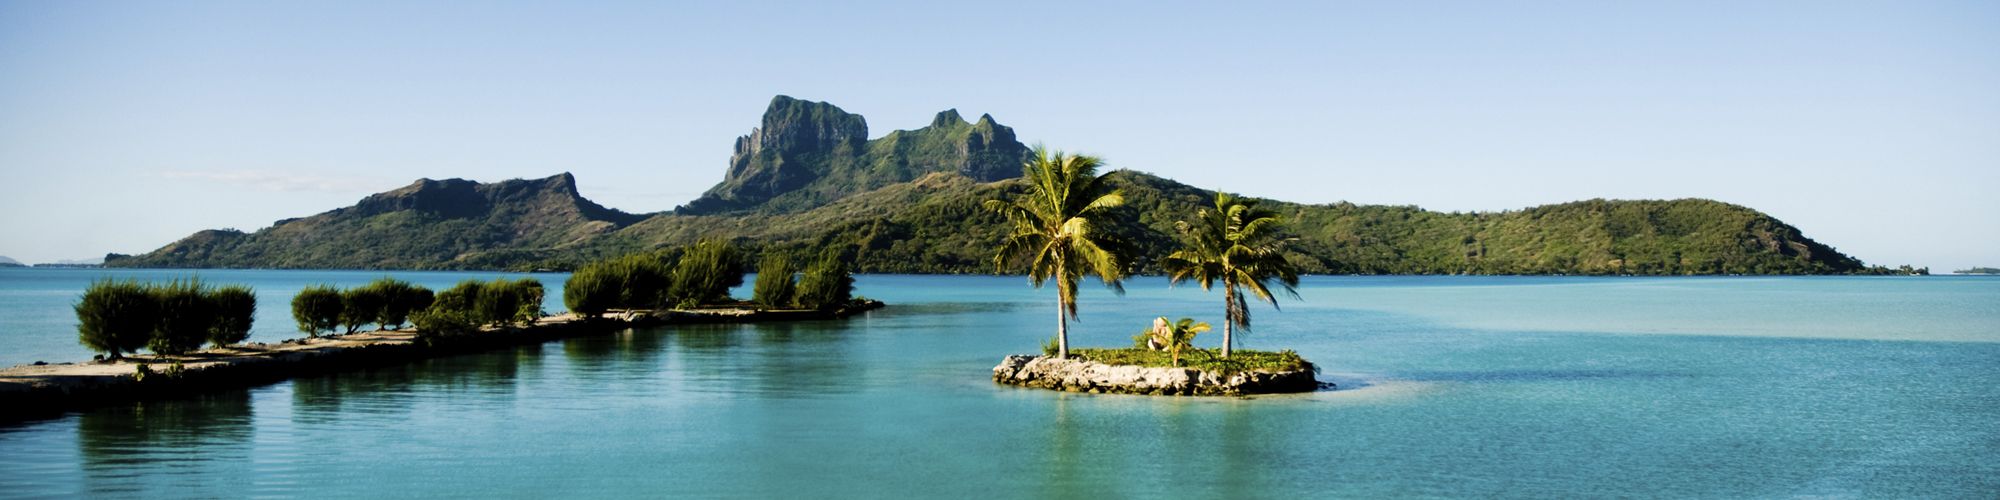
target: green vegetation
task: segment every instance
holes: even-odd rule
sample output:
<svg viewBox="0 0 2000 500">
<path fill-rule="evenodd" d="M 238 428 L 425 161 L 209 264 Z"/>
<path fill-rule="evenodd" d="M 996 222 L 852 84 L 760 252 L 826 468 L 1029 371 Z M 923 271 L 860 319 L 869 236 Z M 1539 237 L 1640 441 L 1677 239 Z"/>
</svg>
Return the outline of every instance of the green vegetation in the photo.
<svg viewBox="0 0 2000 500">
<path fill-rule="evenodd" d="M 1280 235 L 1282 220 L 1275 212 L 1258 208 L 1254 201 L 1239 199 L 1219 191 L 1215 196 L 1214 206 L 1197 210 L 1195 220 L 1178 222 L 1176 226 L 1186 242 L 1184 247 L 1165 258 L 1162 263 L 1174 285 L 1193 280 L 1209 291 L 1218 281 L 1224 290 L 1225 304 L 1225 321 L 1221 356 L 1226 359 L 1232 354 L 1234 328 L 1240 327 L 1247 332 L 1251 324 L 1246 297 L 1240 289 L 1246 288 L 1257 298 L 1277 308 L 1277 301 L 1269 285 L 1274 282 L 1295 299 L 1299 277 L 1295 268 L 1282 252 L 1283 244 L 1291 239 Z"/>
<path fill-rule="evenodd" d="M 79 319 L 79 334 L 81 343 L 93 350 L 106 353 L 110 359 L 121 359 L 126 352 L 134 352 L 144 347 L 151 336 L 158 308 L 148 287 L 135 280 L 116 281 L 103 279 L 91 283 L 74 309 Z"/>
<path fill-rule="evenodd" d="M 1191 349 L 1184 360 L 1184 367 L 1213 372 L 1260 371 L 1275 372 L 1314 369 L 1313 365 L 1290 350 L 1272 352 L 1240 349 L 1227 358 L 1221 357 L 1216 349 Z M 1114 365 L 1129 365 L 1151 367 L 1180 367 L 1170 353 L 1143 348 L 1104 349 L 1096 348 L 1080 348 L 1073 351 L 1073 355 L 1080 359 Z"/>
<path fill-rule="evenodd" d="M 806 268 L 797 285 L 794 297 L 794 305 L 799 308 L 825 310 L 837 308 L 846 305 L 852 301 L 853 280 L 848 271 L 848 261 L 840 249 L 830 248 L 823 251 L 819 259 Z"/>
<path fill-rule="evenodd" d="M 760 263 L 757 271 L 758 275 L 753 287 L 753 302 L 766 307 L 775 308 L 783 308 L 791 306 L 798 287 L 795 282 L 797 271 L 796 267 L 788 256 L 774 254 L 765 256 Z"/>
<path fill-rule="evenodd" d="M 345 326 L 347 334 L 353 334 L 366 325 L 374 323 L 384 316 L 390 300 L 387 290 L 376 286 L 362 286 L 341 291 L 342 311 L 339 316 L 341 324 Z"/>
<path fill-rule="evenodd" d="M 418 330 L 418 341 L 429 345 L 476 333 L 484 326 L 498 327 L 516 324 L 529 324 L 542 316 L 541 305 L 545 297 L 545 290 L 539 281 L 531 278 L 497 279 L 490 281 L 467 280 L 434 294 L 434 299 L 427 307 L 412 313 L 410 318 Z"/>
<path fill-rule="evenodd" d="M 304 288 L 293 298 L 292 305 L 293 316 L 302 332 L 307 333 L 309 337 L 318 337 L 321 333 L 334 331 L 341 323 L 344 308 L 343 297 L 340 291 L 328 285 L 315 285 Z"/>
<path fill-rule="evenodd" d="M 723 241 L 708 240 L 700 242 L 687 248 L 675 267 L 671 297 L 678 308 L 693 308 L 701 305 L 728 302 L 730 289 L 743 284 L 744 260 L 734 247 Z"/>
<path fill-rule="evenodd" d="M 79 341 L 91 349 L 106 353 L 111 360 L 143 347 L 163 355 L 180 355 L 197 350 L 210 341 L 220 346 L 237 343 L 247 338 L 254 317 L 255 295 L 249 288 L 240 286 L 217 288 L 206 285 L 198 279 L 178 280 L 162 285 L 141 283 L 135 280 L 98 280 L 90 285 L 74 308 L 79 320 Z"/>
<path fill-rule="evenodd" d="M 147 345 L 148 349 L 158 354 L 175 355 L 184 354 L 199 349 L 206 340 L 210 327 L 215 323 L 216 311 L 207 297 L 211 291 L 197 279 L 175 280 L 165 285 L 153 287 L 151 291 L 158 306 L 154 332 Z"/>
<path fill-rule="evenodd" d="M 248 340 L 253 323 L 256 307 L 256 298 L 253 290 L 247 286 L 237 285 L 230 285 L 214 289 L 209 298 L 217 316 L 208 334 L 207 340 L 214 345 L 223 346 L 236 344 Z"/>
<path fill-rule="evenodd" d="M 984 117 L 970 125 L 953 113 L 941 113 L 932 126 L 867 141 L 864 121 L 829 104 L 775 98 L 755 141 L 741 142 L 728 179 L 680 212 L 635 216 L 607 209 L 580 197 L 570 175 L 484 184 L 461 180 L 424 181 L 366 198 L 354 206 L 276 224 L 259 232 L 203 231 L 144 255 L 108 258 L 110 267 L 197 267 L 564 270 L 658 248 L 678 248 L 707 238 L 734 242 L 745 255 L 806 254 L 828 246 L 851 247 L 852 271 L 883 273 L 990 273 L 991 250 L 1009 237 L 1004 215 L 981 210 L 983 200 L 1021 196 L 1034 184 L 1004 171 L 1028 158 L 1011 131 Z M 1442 213 L 1405 206 L 1289 203 L 1262 199 L 1258 205 L 1283 217 L 1296 241 L 1282 250 L 1302 274 L 1570 274 L 1575 275 L 1898 274 L 1902 268 L 1870 266 L 1803 236 L 1798 229 L 1750 208 L 1709 200 L 1590 200 L 1496 212 Z M 1143 173 L 1119 170 L 1105 174 L 1107 184 L 1123 192 L 1125 204 L 1104 214 L 1138 256 L 1165 256 L 1179 248 L 1175 223 L 1211 203 L 1214 193 Z M 1164 273 L 1158 261 L 1127 261 L 1127 273 Z"/>
<path fill-rule="evenodd" d="M 1012 229 L 1003 241 L 994 259 L 996 267 L 1004 269 L 1012 262 L 1027 260 L 1030 281 L 1037 289 L 1052 278 L 1056 283 L 1058 300 L 1057 357 L 1068 357 L 1067 322 L 1076 316 L 1076 288 L 1083 275 L 1096 273 L 1105 285 L 1121 293 L 1126 261 L 1120 241 L 1113 232 L 1116 222 L 1108 217 L 1108 211 L 1123 204 L 1122 192 L 1107 185 L 1104 177 L 1096 174 L 1103 161 L 1093 156 L 1070 155 L 1036 146 L 1024 168 L 1024 176 L 1031 182 L 1028 191 L 1009 200 L 990 200 L 985 203 L 987 210 L 1006 215 Z"/>
<path fill-rule="evenodd" d="M 375 289 L 385 298 L 385 302 L 374 322 L 387 329 L 396 330 L 409 320 L 410 315 L 429 307 L 434 300 L 434 293 L 427 288 L 413 285 L 405 281 L 384 277 L 366 286 Z"/>
<path fill-rule="evenodd" d="M 1142 332 L 1134 337 L 1135 347 L 1157 351 L 1164 351 L 1169 354 L 1174 366 L 1179 366 L 1181 352 L 1192 349 L 1192 341 L 1198 334 L 1212 330 L 1212 326 L 1205 322 L 1197 322 L 1191 318 L 1182 318 L 1176 322 L 1169 322 L 1165 316 L 1157 318 L 1151 328 Z"/>
<path fill-rule="evenodd" d="M 704 306 L 736 303 L 727 292 L 743 283 L 745 254 L 720 240 L 703 242 L 692 246 L 623 256 L 587 264 L 572 274 L 565 286 L 565 303 L 573 312 L 586 317 L 599 315 L 614 308 L 632 310 L 687 309 Z M 844 249 L 828 248 L 800 274 L 791 253 L 767 253 L 760 262 L 758 280 L 753 289 L 753 302 L 768 308 L 830 309 L 848 304 L 853 300 L 849 260 Z"/>
<path fill-rule="evenodd" d="M 575 271 L 565 283 L 564 296 L 564 304 L 572 313 L 585 318 L 592 318 L 600 316 L 620 301 L 620 291 L 612 273 L 604 266 L 594 264 Z"/>
<path fill-rule="evenodd" d="M 433 315 L 444 314 L 456 319 L 461 316 L 466 320 L 478 325 L 498 326 L 531 322 L 541 316 L 541 306 L 545 292 L 539 281 L 528 277 L 516 280 L 498 279 L 488 282 L 466 280 L 450 288 L 435 294 L 435 300 L 425 313 Z M 423 318 L 419 315 L 418 328 L 423 329 Z"/>
<path fill-rule="evenodd" d="M 388 277 L 383 277 L 368 284 L 343 291 L 327 285 L 318 285 L 305 288 L 292 300 L 292 311 L 300 330 L 313 337 L 345 326 L 345 333 L 352 334 L 371 324 L 384 329 L 399 329 L 414 312 L 423 310 L 432 304 L 434 297 L 432 290 Z"/>
<path fill-rule="evenodd" d="M 1984 267 L 1971 267 L 1973 268 L 1953 271 L 1954 274 L 2000 274 L 2000 268 Z M 1927 275 L 1928 268 L 1925 269 Z"/>
<path fill-rule="evenodd" d="M 1001 180 L 1013 175 L 1026 157 L 1028 149 L 1015 138 L 1014 132 L 986 115 L 969 124 L 954 109 L 938 113 L 929 127 L 895 131 L 871 141 L 865 119 L 833 105 L 778 96 L 771 101 L 758 128 L 738 141 L 724 180 L 676 212 L 684 214 L 711 214 L 746 211 L 796 211 L 820 206 L 838 199 L 940 172 L 958 173 L 981 181 Z"/>
</svg>

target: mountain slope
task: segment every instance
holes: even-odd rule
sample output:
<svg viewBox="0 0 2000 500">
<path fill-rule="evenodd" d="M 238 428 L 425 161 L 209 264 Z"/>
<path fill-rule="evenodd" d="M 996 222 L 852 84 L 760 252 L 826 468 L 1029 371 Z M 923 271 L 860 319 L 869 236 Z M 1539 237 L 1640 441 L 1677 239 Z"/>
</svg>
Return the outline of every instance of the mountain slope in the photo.
<svg viewBox="0 0 2000 500">
<path fill-rule="evenodd" d="M 866 272 L 993 273 L 991 259 L 1005 227 L 1000 218 L 981 209 L 981 202 L 1024 190 L 1018 168 L 1028 149 L 988 115 L 969 123 L 953 111 L 940 112 L 929 126 L 867 141 L 865 120 L 831 105 L 777 96 L 752 134 L 739 139 L 725 180 L 676 212 L 639 216 L 604 208 L 579 196 L 571 175 L 483 184 L 462 180 L 426 180 L 312 217 L 284 220 L 256 233 L 209 229 L 138 257 L 113 256 L 105 265 L 127 267 L 424 268 L 482 269 L 567 268 L 594 258 L 718 238 L 732 240 L 750 251 L 804 255 L 828 244 L 854 248 L 858 269 Z M 1309 273 L 1423 274 L 1826 274 L 1870 271 L 1859 261 L 1806 237 L 1796 228 L 1748 207 L 1701 199 L 1673 200 L 1590 200 L 1499 212 L 1441 213 L 1408 206 L 1263 202 L 1286 217 L 1296 240 L 1288 256 Z M 1127 192 L 1121 233 L 1138 251 L 1134 271 L 1157 271 L 1152 258 L 1168 254 L 1177 243 L 1173 225 L 1207 204 L 1214 193 L 1135 171 L 1114 171 L 1112 181 Z"/>
<path fill-rule="evenodd" d="M 419 180 L 408 186 L 365 198 L 355 205 L 304 218 L 280 220 L 271 227 L 250 234 L 232 230 L 205 230 L 144 255 L 107 259 L 107 266 L 133 267 L 407 268 L 412 269 L 501 267 L 514 262 L 524 252 L 570 248 L 639 221 L 643 217 L 605 208 L 580 196 L 570 173 L 537 180 L 514 180 L 485 184 L 461 179 Z"/>
<path fill-rule="evenodd" d="M 990 115 L 983 115 L 975 122 L 966 122 L 954 109 L 938 113 L 929 126 L 914 130 L 898 130 L 871 142 L 865 119 L 824 102 L 804 101 L 781 95 L 771 101 L 758 128 L 738 139 L 724 180 L 675 212 L 684 215 L 704 215 L 752 211 L 789 212 L 810 209 L 841 198 L 896 183 L 911 181 L 930 173 L 951 172 L 986 182 L 1017 176 L 1029 149 L 1017 140 L 1012 129 L 996 123 Z"/>
</svg>

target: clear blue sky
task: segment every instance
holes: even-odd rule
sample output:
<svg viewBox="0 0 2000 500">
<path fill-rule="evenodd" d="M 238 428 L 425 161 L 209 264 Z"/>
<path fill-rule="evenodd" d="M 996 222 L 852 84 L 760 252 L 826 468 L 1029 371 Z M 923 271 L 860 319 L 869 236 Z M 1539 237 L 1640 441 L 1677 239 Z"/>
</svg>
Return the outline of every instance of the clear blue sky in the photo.
<svg viewBox="0 0 2000 500">
<path fill-rule="evenodd" d="M 1031 142 L 1100 154 L 1118 167 L 1154 172 L 1196 185 L 1294 201 L 1410 204 L 1447 211 L 1500 210 L 1589 198 L 1711 198 L 1756 207 L 1800 227 L 1807 235 L 1878 265 L 2000 266 L 2000 2 L 1463 2 L 1308 2 L 1225 6 L 1146 2 L 953 5 L 723 2 L 687 5 L 464 2 L 0 2 L 0 254 L 31 262 L 144 252 L 203 228 L 258 229 L 277 219 L 326 211 L 422 177 L 494 180 L 575 172 L 587 197 L 633 213 L 672 209 L 721 179 L 733 138 L 748 132 L 772 94 L 827 101 L 867 117 L 873 135 L 922 126 L 940 109 L 991 114 Z"/>
</svg>

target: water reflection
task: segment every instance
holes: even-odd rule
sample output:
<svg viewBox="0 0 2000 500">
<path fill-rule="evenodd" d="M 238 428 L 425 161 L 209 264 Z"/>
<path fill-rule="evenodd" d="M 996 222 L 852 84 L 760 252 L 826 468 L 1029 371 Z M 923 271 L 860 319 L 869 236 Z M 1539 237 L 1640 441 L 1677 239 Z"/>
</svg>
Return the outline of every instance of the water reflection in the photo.
<svg viewBox="0 0 2000 500">
<path fill-rule="evenodd" d="M 407 415 L 419 401 L 426 399 L 451 398 L 455 395 L 474 394 L 478 398 L 461 398 L 467 402 L 477 401 L 493 405 L 506 405 L 516 398 L 516 385 L 523 371 L 540 373 L 544 346 L 537 344 L 502 351 L 428 359 L 406 364 L 296 379 L 291 382 L 294 423 L 303 424 L 328 424 L 351 418 L 352 414 L 383 415 Z"/>
<path fill-rule="evenodd" d="M 657 329 L 634 329 L 628 328 L 609 335 L 568 339 L 562 342 L 563 357 L 572 369 L 572 373 L 584 378 L 595 379 L 627 372 L 629 367 L 645 367 L 655 364 L 663 350 L 665 330 Z"/>
<path fill-rule="evenodd" d="M 1041 484 L 1042 490 L 1037 496 L 1044 498 L 1060 498 L 1076 496 L 1080 493 L 1077 487 L 1088 483 L 1083 473 L 1090 465 L 1084 456 L 1086 436 L 1072 413 L 1070 394 L 1059 394 L 1052 400 L 1053 410 L 1052 421 L 1041 427 L 1049 432 L 1045 448 L 1049 454 L 1043 468 L 1047 472 Z"/>
<path fill-rule="evenodd" d="M 702 392 L 749 392 L 789 397 L 800 397 L 853 392 L 873 370 L 866 360 L 856 359 L 855 344 L 846 339 L 857 334 L 850 324 L 825 321 L 725 325 L 692 325 L 672 329 L 673 345 L 690 390 Z"/>
<path fill-rule="evenodd" d="M 83 462 L 85 490 L 92 494 L 128 496 L 150 490 L 191 491 L 213 482 L 246 479 L 238 466 L 248 456 L 253 412 L 249 390 L 240 390 L 211 394 L 191 399 L 146 402 L 101 408 L 79 414 L 76 439 Z"/>
</svg>

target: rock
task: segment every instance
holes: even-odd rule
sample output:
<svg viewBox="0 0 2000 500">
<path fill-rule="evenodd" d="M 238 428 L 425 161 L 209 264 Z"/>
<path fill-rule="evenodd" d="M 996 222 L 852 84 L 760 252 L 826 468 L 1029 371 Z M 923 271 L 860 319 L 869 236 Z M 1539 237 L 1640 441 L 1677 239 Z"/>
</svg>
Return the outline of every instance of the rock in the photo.
<svg viewBox="0 0 2000 500">
<path fill-rule="evenodd" d="M 897 130 L 871 142 L 865 118 L 828 103 L 802 100 L 780 95 L 772 99 L 758 126 L 736 140 L 724 180 L 674 212 L 685 215 L 708 215 L 755 209 L 786 211 L 807 209 L 846 196 L 896 183 L 916 181 L 937 173 L 955 173 L 980 183 L 1018 177 L 1030 149 L 1018 140 L 1013 130 L 983 114 L 977 122 L 969 123 L 954 109 L 938 113 L 929 126 L 913 130 Z"/>
<path fill-rule="evenodd" d="M 1062 359 L 1049 356 L 1009 355 L 993 369 L 995 382 L 1004 384 L 1074 392 L 1190 395 L 1231 395 L 1312 391 L 1319 387 L 1310 368 L 1285 372 L 1246 371 L 1225 374 L 1186 368 L 1113 365 L 1078 359 Z"/>
</svg>

